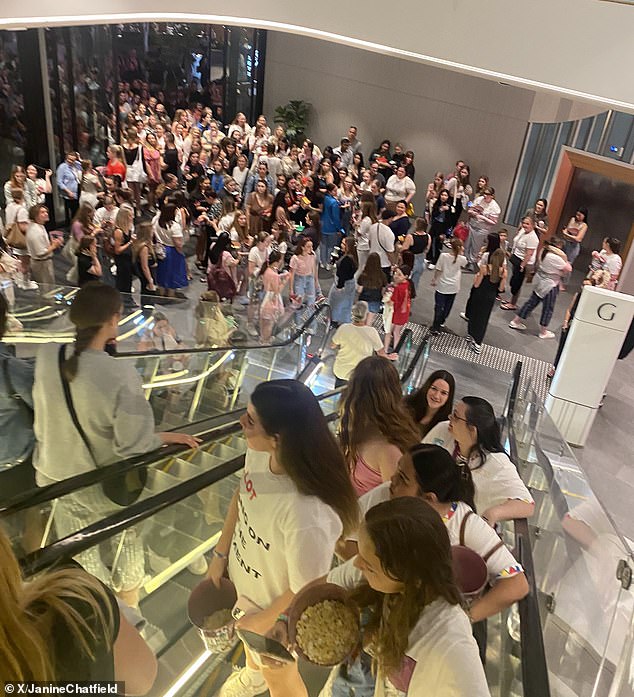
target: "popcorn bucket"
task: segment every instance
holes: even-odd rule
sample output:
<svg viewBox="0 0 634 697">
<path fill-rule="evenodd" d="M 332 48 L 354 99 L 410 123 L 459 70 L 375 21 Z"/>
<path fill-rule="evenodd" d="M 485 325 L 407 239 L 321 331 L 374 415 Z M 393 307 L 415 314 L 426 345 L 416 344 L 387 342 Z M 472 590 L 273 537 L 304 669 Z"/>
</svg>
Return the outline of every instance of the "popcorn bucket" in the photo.
<svg viewBox="0 0 634 697">
<path fill-rule="evenodd" d="M 313 665 L 326 666 L 333 666 L 343 662 L 358 649 L 360 641 L 359 610 L 355 604 L 349 600 L 347 591 L 338 585 L 329 583 L 325 583 L 309 587 L 297 594 L 289 610 L 289 619 L 288 626 L 290 643 L 294 648 L 296 654 Z M 297 624 L 303 613 L 308 609 L 326 600 L 339 602 L 352 610 L 356 620 L 355 635 L 349 646 L 342 650 L 340 655 L 330 661 L 318 661 L 313 657 L 309 657 L 302 649 L 297 640 Z M 332 632 L 332 627 L 324 627 L 325 634 Z"/>
<path fill-rule="evenodd" d="M 229 579 L 223 578 L 218 589 L 210 579 L 204 580 L 193 589 L 188 600 L 188 615 L 191 622 L 197 629 L 207 649 L 215 653 L 222 653 L 230 649 L 236 640 L 235 631 L 235 622 L 233 618 L 228 622 L 217 628 L 209 629 L 205 627 L 206 620 L 214 613 L 221 610 L 231 610 L 236 602 L 237 596 L 235 587 Z"/>
</svg>

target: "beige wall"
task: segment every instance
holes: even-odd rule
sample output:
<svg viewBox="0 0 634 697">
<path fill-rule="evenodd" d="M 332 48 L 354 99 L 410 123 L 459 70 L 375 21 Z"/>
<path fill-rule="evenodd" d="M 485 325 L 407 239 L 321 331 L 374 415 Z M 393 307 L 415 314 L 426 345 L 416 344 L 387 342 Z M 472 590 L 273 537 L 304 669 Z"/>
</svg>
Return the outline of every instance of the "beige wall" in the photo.
<svg viewBox="0 0 634 697">
<path fill-rule="evenodd" d="M 292 99 L 303 99 L 313 104 L 312 120 L 308 132 L 318 145 L 336 145 L 351 123 L 357 124 L 366 157 L 382 138 L 398 141 L 416 153 L 416 183 L 421 194 L 436 170 L 449 171 L 457 159 L 464 158 L 471 166 L 472 180 L 482 173 L 489 175 L 501 206 L 504 210 L 521 150 L 534 96 L 533 92 L 373 53 L 300 36 L 271 32 L 268 37 L 264 97 L 265 114 L 271 120 L 276 106 Z M 417 193 L 417 209 L 423 205 Z"/>
</svg>

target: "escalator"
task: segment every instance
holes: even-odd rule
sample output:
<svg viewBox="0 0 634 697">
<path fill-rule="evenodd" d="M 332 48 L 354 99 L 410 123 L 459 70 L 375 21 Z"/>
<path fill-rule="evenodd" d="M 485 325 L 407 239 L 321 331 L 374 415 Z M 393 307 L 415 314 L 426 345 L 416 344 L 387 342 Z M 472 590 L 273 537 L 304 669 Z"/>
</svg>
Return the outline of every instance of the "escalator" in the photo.
<svg viewBox="0 0 634 697">
<path fill-rule="evenodd" d="M 36 546 L 42 548 L 22 556 L 23 567 L 27 576 L 98 547 L 113 577 L 117 574 L 121 534 L 136 535 L 144 540 L 146 573 L 140 596 L 140 611 L 147 622 L 141 631 L 159 658 L 159 675 L 151 695 L 172 697 L 199 692 L 212 696 L 231 666 L 232 656 L 217 656 L 205 651 L 200 638 L 187 621 L 186 604 L 190 591 L 201 579 L 191 572 L 200 556 L 214 545 L 243 464 L 244 442 L 236 422 L 218 426 L 216 418 L 188 426 L 186 430 L 199 434 L 204 442 L 196 452 L 173 446 L 148 457 L 134 459 L 42 490 L 36 499 L 14 503 L 0 512 L 4 524 L 18 535 L 13 537 L 17 545 L 26 518 L 42 513 L 45 523 L 45 534 Z M 494 697 L 547 697 L 543 681 L 543 652 L 535 651 L 536 599 L 536 590 L 520 604 L 520 612 L 508 610 L 490 622 L 487 658 L 487 675 Z M 61 540 L 56 533 L 54 522 L 62 500 L 89 486 L 99 487 L 103 479 L 142 466 L 148 465 L 148 485 L 136 504 L 121 509 Z M 410 334 L 405 336 L 399 348 L 399 370 L 405 394 L 411 392 L 422 382 L 429 359 L 429 347 L 426 342 L 416 343 Z M 527 570 L 532 569 L 527 534 L 523 534 L 522 521 L 506 523 L 501 532 L 510 547 L 519 546 L 518 556 Z M 322 365 L 318 398 L 327 417 L 335 424 L 339 390 L 328 390 L 331 377 Z M 324 359 L 315 356 L 308 359 L 299 377 L 316 385 L 315 366 Z M 305 677 L 311 695 L 317 695 L 324 671 L 310 671 Z M 508 404 L 520 374 L 506 379 Z"/>
<path fill-rule="evenodd" d="M 215 425 L 215 419 L 190 425 L 186 430 L 196 434 L 204 441 L 196 451 L 173 445 L 149 456 L 133 459 L 58 483 L 5 505 L 0 514 L 16 548 L 22 550 L 24 570 L 29 575 L 74 556 L 90 570 L 90 556 L 97 553 L 107 566 L 110 577 L 101 579 L 115 585 L 121 563 L 122 535 L 143 540 L 145 572 L 140 595 L 140 610 L 145 620 L 143 635 L 160 659 L 160 673 L 153 694 L 165 694 L 203 654 L 200 639 L 187 620 L 186 604 L 191 588 L 201 580 L 191 570 L 215 544 L 242 467 L 246 445 L 235 413 L 230 423 Z M 85 526 L 77 519 L 74 534 L 61 539 L 57 529 L 61 520 L 67 521 L 74 496 L 90 496 L 91 490 L 100 491 L 103 482 L 142 467 L 147 467 L 147 483 L 138 501 L 126 508 L 115 507 L 99 522 Z M 321 388 L 314 378 L 317 359 L 313 356 L 297 376 L 319 390 L 318 398 L 324 412 L 334 425 L 340 390 L 326 390 L 327 382 L 335 382 L 325 369 L 321 376 Z M 410 332 L 406 332 L 398 348 L 399 358 L 397 365 L 406 389 L 418 374 L 415 368 L 426 348 L 425 344 L 415 346 Z M 41 537 L 34 545 L 28 526 L 40 520 Z M 216 664 L 206 655 L 204 673 Z"/>
</svg>

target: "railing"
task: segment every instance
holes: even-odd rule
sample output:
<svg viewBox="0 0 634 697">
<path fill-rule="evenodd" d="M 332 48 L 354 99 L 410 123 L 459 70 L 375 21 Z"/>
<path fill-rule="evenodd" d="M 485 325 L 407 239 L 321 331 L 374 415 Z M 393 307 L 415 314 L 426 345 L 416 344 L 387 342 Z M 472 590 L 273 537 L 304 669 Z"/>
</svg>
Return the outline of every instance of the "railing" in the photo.
<svg viewBox="0 0 634 697">
<path fill-rule="evenodd" d="M 540 619 L 537 587 L 527 519 L 514 519 L 515 550 L 516 557 L 524 569 L 529 586 L 529 594 L 518 602 L 520 622 L 521 667 L 522 671 L 523 697 L 550 697 L 550 688 L 544 643 Z M 518 361 L 515 367 L 508 397 L 508 406 L 505 416 L 508 427 L 510 458 L 517 467 L 519 461 L 513 428 L 513 420 L 521 376 L 522 362 Z"/>
<path fill-rule="evenodd" d="M 57 541 L 24 557 L 25 573 L 31 574 L 50 566 L 60 557 L 68 559 L 122 530 L 146 519 L 172 503 L 180 501 L 240 469 L 243 457 L 232 460 L 228 469 L 220 465 L 156 495 L 139 501 L 69 537 Z M 0 517 L 6 517 L 22 510 L 45 503 L 82 488 L 100 483 L 108 479 L 149 464 L 148 453 L 70 478 L 37 490 L 35 494 L 28 492 L 8 502 L 0 511 Z M 197 433 L 203 444 L 241 432 L 239 420 L 228 424 Z M 187 446 L 169 446 L 153 453 L 160 459 L 190 451 Z M 319 401 L 325 401 L 341 393 L 345 388 L 341 387 L 316 396 Z M 415 363 L 422 354 L 419 346 L 404 374 L 411 375 Z M 401 351 L 407 337 L 405 335 L 396 348 Z M 336 419 L 338 414 L 334 413 L 326 417 L 329 422 Z M 401 383 L 406 384 L 404 376 Z M 212 475 L 219 472 L 218 477 Z"/>
</svg>

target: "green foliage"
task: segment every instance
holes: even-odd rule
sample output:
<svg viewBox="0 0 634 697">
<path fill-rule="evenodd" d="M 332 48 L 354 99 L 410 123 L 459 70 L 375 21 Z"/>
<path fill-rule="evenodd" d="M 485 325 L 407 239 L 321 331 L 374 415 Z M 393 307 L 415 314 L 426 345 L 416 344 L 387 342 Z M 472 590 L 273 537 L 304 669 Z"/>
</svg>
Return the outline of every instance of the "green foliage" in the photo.
<svg viewBox="0 0 634 697">
<path fill-rule="evenodd" d="M 305 137 L 305 133 L 310 116 L 311 104 L 301 100 L 290 100 L 287 104 L 276 107 L 274 121 L 284 126 L 289 141 L 297 143 L 301 139 Z"/>
</svg>

